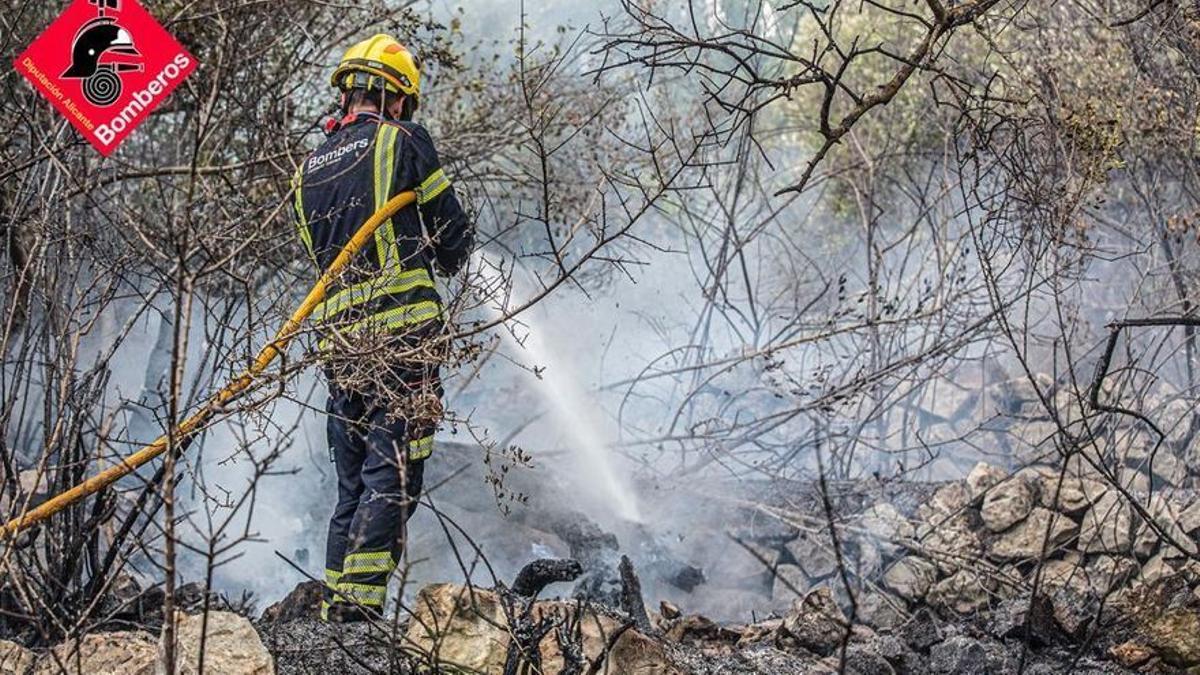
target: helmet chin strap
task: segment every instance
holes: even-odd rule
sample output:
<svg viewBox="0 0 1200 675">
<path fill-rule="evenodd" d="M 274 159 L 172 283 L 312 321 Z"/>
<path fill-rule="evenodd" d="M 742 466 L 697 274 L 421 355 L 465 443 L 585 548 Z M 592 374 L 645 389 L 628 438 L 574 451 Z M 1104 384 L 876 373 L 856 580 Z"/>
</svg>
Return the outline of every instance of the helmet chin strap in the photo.
<svg viewBox="0 0 1200 675">
<path fill-rule="evenodd" d="M 339 119 L 328 116 L 321 122 L 326 135 L 330 135 L 340 129 L 350 115 L 350 96 L 353 90 L 344 88 L 340 93 L 338 108 L 340 112 Z M 401 121 L 396 116 L 392 115 L 387 105 L 386 86 L 381 83 L 379 87 L 378 115 L 384 120 L 393 121 Z M 402 93 L 398 99 L 402 110 L 408 97 Z M 368 89 L 369 92 L 374 90 Z"/>
<path fill-rule="evenodd" d="M 399 93 L 396 102 L 401 112 L 399 116 L 393 115 L 387 104 L 386 86 L 381 84 L 379 107 L 380 114 L 385 120 L 394 121 L 403 121 L 403 112 L 408 99 L 408 95 L 403 93 Z"/>
<path fill-rule="evenodd" d="M 379 104 L 378 108 L 380 112 L 381 117 L 386 120 L 393 120 L 393 119 L 386 105 L 387 100 L 386 91 L 386 86 L 381 82 L 379 89 Z"/>
</svg>

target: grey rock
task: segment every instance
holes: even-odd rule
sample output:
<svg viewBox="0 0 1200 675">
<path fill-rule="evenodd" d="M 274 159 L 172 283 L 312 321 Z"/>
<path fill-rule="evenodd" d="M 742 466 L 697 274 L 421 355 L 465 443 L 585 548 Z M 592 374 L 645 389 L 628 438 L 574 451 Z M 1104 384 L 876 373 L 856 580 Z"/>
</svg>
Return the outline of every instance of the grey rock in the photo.
<svg viewBox="0 0 1200 675">
<path fill-rule="evenodd" d="M 977 675 L 1007 672 L 1009 657 L 1002 646 L 990 641 L 984 641 L 962 636 L 954 636 L 930 648 L 929 672 L 938 675 Z"/>
<path fill-rule="evenodd" d="M 896 671 L 903 675 L 914 675 L 928 671 L 924 657 L 921 654 L 910 649 L 897 635 L 880 635 L 870 645 L 893 666 Z"/>
<path fill-rule="evenodd" d="M 1043 561 L 1040 570 L 1040 585 L 1045 588 L 1052 589 L 1069 586 L 1081 591 L 1085 591 L 1090 587 L 1087 573 L 1085 569 L 1085 562 L 1082 555 L 1074 551 L 1067 551 L 1063 558 Z M 1028 577 L 1031 584 L 1033 580 L 1032 572 Z"/>
<path fill-rule="evenodd" d="M 995 581 L 968 569 L 963 569 L 936 583 L 927 594 L 927 602 L 934 608 L 962 615 L 975 613 L 987 607 L 996 589 Z"/>
<path fill-rule="evenodd" d="M 1109 490 L 1100 497 L 1083 516 L 1078 545 L 1079 550 L 1089 553 L 1107 553 L 1128 554 L 1133 550 L 1136 521 L 1137 517 L 1132 508 L 1116 490 Z"/>
<path fill-rule="evenodd" d="M 1180 512 L 1177 519 L 1177 523 L 1181 530 L 1188 534 L 1194 534 L 1200 531 L 1200 498 L 1198 498 Z"/>
<path fill-rule="evenodd" d="M 936 566 L 924 559 L 914 556 L 907 556 L 895 562 L 885 573 L 883 577 L 884 586 L 906 600 L 913 602 L 923 599 L 933 584 L 937 582 L 938 574 Z"/>
<path fill-rule="evenodd" d="M 1129 558 L 1121 556 L 1101 555 L 1092 560 L 1087 566 L 1086 570 L 1090 590 L 1099 594 L 1106 594 L 1123 586 L 1136 575 L 1138 568 L 1136 562 Z"/>
<path fill-rule="evenodd" d="M 1040 507 L 1035 507 L 1023 521 L 998 536 L 990 545 L 988 551 L 990 557 L 1000 561 L 1033 560 L 1042 558 L 1044 554 L 1049 554 L 1075 537 L 1079 532 L 1079 525 L 1066 516 Z"/>
<path fill-rule="evenodd" d="M 1142 584 L 1151 584 L 1173 575 L 1178 574 L 1178 568 L 1160 552 L 1142 565 L 1138 577 Z"/>
<path fill-rule="evenodd" d="M 1137 557 L 1144 560 L 1150 558 L 1160 547 L 1168 558 L 1177 559 L 1194 555 L 1199 551 L 1196 543 L 1181 525 L 1178 513 L 1182 510 L 1169 500 L 1155 493 L 1150 499 L 1147 509 L 1152 522 L 1143 520 L 1137 534 L 1134 546 L 1134 552 Z M 1172 544 L 1171 539 L 1180 546 Z"/>
<path fill-rule="evenodd" d="M 5 639 L 0 639 L 0 672 L 7 674 L 25 673 L 32 668 L 37 658 L 33 652 L 22 645 Z"/>
<path fill-rule="evenodd" d="M 832 592 L 826 587 L 816 589 L 794 603 L 792 611 L 785 617 L 780 630 L 783 646 L 793 645 L 814 653 L 827 656 L 847 638 L 848 628 L 847 620 L 834 600 Z"/>
<path fill-rule="evenodd" d="M 156 672 L 155 665 L 159 658 L 157 641 L 146 633 L 139 631 L 117 631 L 89 634 L 60 643 L 40 658 L 33 672 L 40 675 L 65 672 L 74 675 L 97 673 L 118 673 L 132 675 L 151 675 Z M 14 666 L 22 662 L 23 653 L 6 648 L 6 656 L 11 656 L 15 662 L 7 665 Z M 182 657 L 179 664 L 182 670 L 188 666 Z M 60 664 L 69 664 L 70 670 L 64 670 Z M 9 670 L 6 672 L 26 672 L 23 670 Z"/>
<path fill-rule="evenodd" d="M 1025 519 L 1030 513 L 1037 502 L 1038 497 L 1037 484 L 1021 476 L 1014 476 L 994 486 L 985 494 L 980 514 L 987 529 L 993 532 L 1002 532 Z"/>
<path fill-rule="evenodd" d="M 1186 463 L 1180 459 L 1165 447 L 1160 447 L 1153 457 L 1147 457 L 1141 468 L 1149 471 L 1152 478 L 1152 487 L 1159 487 L 1163 485 L 1175 487 L 1183 487 L 1189 477 L 1189 473 Z"/>
<path fill-rule="evenodd" d="M 1059 470 L 1053 466 L 1046 464 L 1032 464 L 1021 468 L 1012 474 L 1014 477 L 1023 479 L 1032 482 L 1039 491 L 1042 481 L 1047 478 L 1058 475 Z"/>
<path fill-rule="evenodd" d="M 1004 470 L 984 462 L 978 462 L 965 478 L 965 485 L 968 497 L 972 503 L 978 502 L 989 489 L 1007 478 L 1008 474 Z"/>
<path fill-rule="evenodd" d="M 978 534 L 967 518 L 957 517 L 942 523 L 922 523 L 917 529 L 917 539 L 921 546 L 928 551 L 930 559 L 943 574 L 952 574 L 979 557 L 983 551 L 983 546 Z"/>
<path fill-rule="evenodd" d="M 228 612 L 209 612 L 207 616 L 177 614 L 177 629 L 179 673 L 199 673 L 198 664 L 203 654 L 205 670 L 216 673 L 227 673 L 231 675 L 267 675 L 276 673 L 274 659 L 250 621 L 244 617 Z"/>
<path fill-rule="evenodd" d="M 890 662 L 894 663 L 903 659 L 910 651 L 904 643 L 898 636 L 892 635 L 877 635 L 870 644 L 870 647 Z"/>
<path fill-rule="evenodd" d="M 1117 470 L 1117 481 L 1125 490 L 1135 495 L 1143 495 L 1151 493 L 1152 484 L 1149 474 L 1145 471 L 1130 467 L 1122 467 Z"/>
<path fill-rule="evenodd" d="M 929 523 L 940 523 L 946 521 L 950 517 L 957 516 L 967 509 L 971 500 L 964 484 L 957 482 L 952 482 L 942 486 L 932 495 L 929 501 L 919 507 L 917 513 L 920 518 Z"/>
<path fill-rule="evenodd" d="M 1003 565 L 992 575 L 997 583 L 997 597 L 1001 599 L 1008 599 L 1014 597 L 1020 593 L 1022 585 L 1026 578 L 1021 566 L 1016 563 L 1008 563 Z"/>
<path fill-rule="evenodd" d="M 867 591 L 857 597 L 858 610 L 857 618 L 867 625 L 882 631 L 892 631 L 903 625 L 907 619 L 903 601 L 881 592 Z"/>
<path fill-rule="evenodd" d="M 1057 473 L 1041 478 L 1040 503 L 1045 508 L 1075 517 L 1084 513 L 1105 491 L 1103 483 L 1092 479 L 1069 476 L 1061 477 Z"/>
<path fill-rule="evenodd" d="M 890 556 L 901 548 L 895 541 L 903 541 L 912 539 L 915 534 L 915 528 L 894 506 L 886 502 L 882 502 L 863 512 L 859 517 L 859 526 L 876 537 L 879 548 Z"/>
<path fill-rule="evenodd" d="M 1065 636 L 1072 640 L 1077 641 L 1084 639 L 1090 626 L 1101 606 L 1100 599 L 1094 592 L 1080 592 L 1069 586 L 1065 586 L 1054 591 L 1050 597 L 1051 606 L 1054 620 Z"/>
<path fill-rule="evenodd" d="M 885 657 L 878 653 L 878 651 L 867 645 L 855 644 L 848 647 L 846 653 L 846 662 L 845 673 L 852 675 L 895 675 L 896 671 Z"/>
</svg>

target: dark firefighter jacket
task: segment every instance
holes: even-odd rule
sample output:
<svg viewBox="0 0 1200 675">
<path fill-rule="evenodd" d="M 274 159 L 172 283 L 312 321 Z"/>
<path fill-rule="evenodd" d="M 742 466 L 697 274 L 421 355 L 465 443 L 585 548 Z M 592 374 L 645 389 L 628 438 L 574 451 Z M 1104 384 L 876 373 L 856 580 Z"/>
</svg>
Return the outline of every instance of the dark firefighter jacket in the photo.
<svg viewBox="0 0 1200 675">
<path fill-rule="evenodd" d="M 471 250 L 472 228 L 441 166 L 429 133 L 419 124 L 384 120 L 376 114 L 362 113 L 344 120 L 341 127 L 304 161 L 294 179 L 294 210 L 300 238 L 320 271 L 327 268 L 361 225 L 394 195 L 410 189 L 417 192 L 417 205 L 404 208 L 376 231 L 374 246 L 364 247 L 332 292 L 312 315 L 315 322 L 345 335 L 364 329 L 404 334 L 441 317 L 441 303 L 430 273 L 435 269 L 448 276 L 457 273 Z M 321 341 L 321 348 L 329 347 L 329 337 Z"/>
</svg>

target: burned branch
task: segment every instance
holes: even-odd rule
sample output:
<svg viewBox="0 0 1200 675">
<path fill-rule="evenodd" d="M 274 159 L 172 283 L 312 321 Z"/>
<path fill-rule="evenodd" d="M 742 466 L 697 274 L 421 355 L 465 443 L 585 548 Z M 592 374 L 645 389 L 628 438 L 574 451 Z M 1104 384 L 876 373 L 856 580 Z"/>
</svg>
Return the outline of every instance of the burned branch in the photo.
<svg viewBox="0 0 1200 675">
<path fill-rule="evenodd" d="M 573 581 L 579 577 L 583 571 L 578 561 L 566 559 L 543 559 L 533 561 L 522 567 L 511 587 L 512 592 L 520 596 L 532 598 L 537 597 L 548 584 Z"/>
</svg>

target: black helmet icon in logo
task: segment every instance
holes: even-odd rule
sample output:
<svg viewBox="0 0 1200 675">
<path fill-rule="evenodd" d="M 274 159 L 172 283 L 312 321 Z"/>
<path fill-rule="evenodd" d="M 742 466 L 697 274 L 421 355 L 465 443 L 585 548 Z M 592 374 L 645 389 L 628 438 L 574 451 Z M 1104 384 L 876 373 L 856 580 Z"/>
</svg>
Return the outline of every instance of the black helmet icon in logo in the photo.
<svg viewBox="0 0 1200 675">
<path fill-rule="evenodd" d="M 120 0 L 88 0 L 98 6 L 99 16 L 83 25 L 77 33 L 73 42 L 71 66 L 60 76 L 65 79 L 83 79 L 83 95 L 92 104 L 101 107 L 112 105 L 120 96 L 122 89 L 120 73 L 143 70 L 140 64 L 119 61 L 120 56 L 142 56 L 135 47 L 130 33 L 118 23 L 115 18 L 105 14 L 108 8 L 119 11 Z"/>
</svg>

